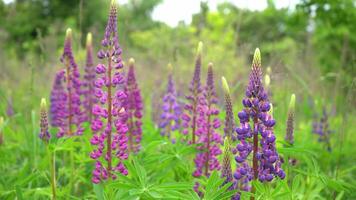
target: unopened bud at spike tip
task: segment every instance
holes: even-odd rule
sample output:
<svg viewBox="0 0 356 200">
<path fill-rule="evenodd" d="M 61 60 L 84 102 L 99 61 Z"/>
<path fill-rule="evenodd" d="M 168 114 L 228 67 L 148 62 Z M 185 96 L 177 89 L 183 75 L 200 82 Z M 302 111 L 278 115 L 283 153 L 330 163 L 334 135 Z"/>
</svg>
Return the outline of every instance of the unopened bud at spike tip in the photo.
<svg viewBox="0 0 356 200">
<path fill-rule="evenodd" d="M 86 41 L 86 45 L 88 46 L 92 45 L 92 33 L 89 32 L 87 35 Z"/>
<path fill-rule="evenodd" d="M 203 48 L 203 42 L 200 41 L 198 44 L 197 51 L 197 56 L 201 56 Z"/>
<path fill-rule="evenodd" d="M 72 29 L 71 28 L 67 28 L 66 33 L 66 39 L 71 39 L 72 37 Z"/>
<path fill-rule="evenodd" d="M 229 86 L 225 78 L 226 77 L 222 77 L 222 84 L 224 91 L 226 94 L 230 94 L 230 91 Z"/>
<path fill-rule="evenodd" d="M 41 109 L 46 109 L 47 106 L 46 99 L 44 98 L 41 99 L 41 102 L 40 106 L 41 104 Z"/>
<path fill-rule="evenodd" d="M 252 65 L 255 67 L 261 67 L 261 56 L 259 48 L 256 48 L 255 52 L 254 53 L 253 61 Z"/>
<path fill-rule="evenodd" d="M 169 72 L 172 72 L 173 71 L 173 67 L 171 63 L 168 63 L 167 67 Z"/>
<path fill-rule="evenodd" d="M 134 58 L 130 58 L 129 61 L 129 65 L 131 66 L 135 64 L 135 62 Z"/>
<path fill-rule="evenodd" d="M 292 112 L 295 108 L 295 101 L 296 97 L 295 94 L 292 94 L 291 97 L 289 107 L 289 108 Z"/>
</svg>

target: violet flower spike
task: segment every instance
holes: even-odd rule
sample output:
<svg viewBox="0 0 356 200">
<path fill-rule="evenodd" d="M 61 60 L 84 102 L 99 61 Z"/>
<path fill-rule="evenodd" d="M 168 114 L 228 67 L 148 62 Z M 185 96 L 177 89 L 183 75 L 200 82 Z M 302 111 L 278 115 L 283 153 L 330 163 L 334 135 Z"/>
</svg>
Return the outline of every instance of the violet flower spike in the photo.
<svg viewBox="0 0 356 200">
<path fill-rule="evenodd" d="M 66 117 L 68 114 L 67 99 L 67 94 L 63 86 L 64 82 L 65 71 L 61 70 L 56 73 L 55 80 L 54 80 L 51 92 L 50 101 L 50 123 L 52 127 L 57 127 L 59 130 L 57 134 L 57 137 L 63 137 L 68 127 L 67 126 L 67 121 Z"/>
<path fill-rule="evenodd" d="M 221 154 L 221 150 L 219 146 L 222 142 L 220 135 L 216 130 L 220 127 L 220 121 L 218 117 L 219 111 L 217 107 L 217 98 L 215 89 L 214 84 L 213 67 L 212 63 L 209 63 L 208 68 L 207 84 L 203 93 L 203 98 L 201 98 L 201 103 L 199 104 L 197 109 L 199 113 L 197 120 L 197 130 L 196 135 L 199 137 L 197 142 L 203 144 L 203 146 L 199 146 L 197 150 L 203 150 L 203 152 L 197 154 L 194 161 L 197 169 L 193 172 L 193 176 L 198 177 L 204 174 L 207 177 L 209 177 L 211 171 L 215 170 L 219 170 L 221 167 L 219 162 L 217 156 Z"/>
<path fill-rule="evenodd" d="M 92 34 L 88 32 L 86 40 L 86 62 L 84 70 L 85 70 L 84 79 L 82 86 L 83 86 L 83 94 L 84 98 L 83 105 L 86 112 L 82 114 L 85 114 L 85 120 L 91 122 L 92 118 L 92 111 L 91 113 L 94 104 L 97 103 L 97 99 L 96 99 L 94 94 L 95 92 L 94 88 L 95 76 L 95 69 L 93 61 L 93 53 L 92 38 Z"/>
<path fill-rule="evenodd" d="M 182 112 L 181 106 L 178 101 L 177 98 L 177 92 L 175 88 L 173 77 L 173 72 L 172 65 L 168 63 L 169 72 L 167 86 L 166 92 L 163 97 L 162 99 L 162 103 L 160 120 L 159 127 L 161 130 L 161 135 L 170 138 L 173 131 L 178 130 L 180 127 L 180 120 Z"/>
<path fill-rule="evenodd" d="M 41 99 L 40 110 L 40 131 L 39 138 L 43 140 L 46 143 L 48 143 L 51 136 L 49 133 L 48 126 L 48 119 L 47 106 L 46 99 L 44 98 Z"/>
<path fill-rule="evenodd" d="M 51 106 L 51 113 L 52 123 L 54 126 L 59 128 L 59 132 L 57 133 L 57 137 L 79 135 L 83 134 L 83 129 L 82 125 L 83 119 L 83 114 L 81 110 L 81 101 L 80 96 L 82 92 L 81 89 L 80 76 L 77 65 L 74 58 L 72 51 L 72 33 L 71 29 L 67 29 L 66 34 L 63 53 L 61 57 L 61 62 L 64 64 L 65 70 L 57 73 L 56 78 L 51 96 L 51 104 L 56 104 Z M 62 81 L 65 85 L 64 90 L 62 88 Z M 63 110 L 59 110 L 59 107 L 63 107 Z M 63 105 L 59 105 L 63 103 Z"/>
<path fill-rule="evenodd" d="M 286 134 L 285 139 L 287 143 L 292 146 L 294 143 L 294 125 L 295 107 L 295 94 L 292 94 L 291 97 L 289 106 L 288 111 L 288 115 L 286 125 L 287 123 Z"/>
<path fill-rule="evenodd" d="M 197 143 L 196 142 L 197 121 L 198 113 L 198 106 L 202 97 L 201 79 L 200 81 L 202 52 L 203 43 L 199 42 L 197 50 L 197 54 L 195 62 L 195 68 L 193 78 L 190 85 L 189 90 L 190 94 L 186 96 L 188 103 L 186 103 L 184 107 L 185 111 L 185 112 L 182 116 L 182 123 L 183 129 L 182 133 L 187 136 L 190 131 L 192 135 L 192 139 L 190 142 L 193 144 Z"/>
<path fill-rule="evenodd" d="M 98 53 L 98 58 L 107 63 L 106 65 L 100 63 L 96 67 L 97 77 L 95 83 L 95 95 L 98 101 L 92 108 L 93 119 L 91 123 L 91 128 L 94 133 L 90 143 L 96 148 L 91 152 L 90 157 L 95 160 L 95 168 L 92 174 L 92 182 L 97 184 L 105 180 L 117 178 L 113 172 L 114 170 L 124 175 L 129 174 L 122 161 L 128 159 L 127 146 L 128 139 L 126 135 L 128 128 L 126 124 L 128 115 L 125 109 L 125 104 L 127 96 L 123 90 L 124 84 L 124 78 L 121 70 L 123 67 L 121 56 L 122 51 L 118 42 L 117 29 L 117 13 L 116 2 L 113 0 L 111 3 L 109 17 L 104 37 L 102 41 L 102 48 Z M 107 165 L 102 164 L 103 160 L 107 162 Z"/>
<path fill-rule="evenodd" d="M 319 137 L 318 141 L 324 144 L 325 145 L 327 150 L 330 151 L 331 151 L 330 134 L 334 131 L 330 130 L 329 123 L 329 115 L 327 111 L 325 106 L 324 106 L 322 111 L 322 115 L 319 120 L 316 116 L 315 122 L 313 124 L 313 133 L 318 135 Z"/>
<path fill-rule="evenodd" d="M 261 58 L 259 49 L 256 49 L 252 63 L 252 67 L 249 79 L 249 84 L 246 90 L 246 96 L 242 102 L 245 108 L 237 114 L 240 120 L 240 126 L 236 130 L 239 142 L 236 147 L 237 153 L 235 157 L 237 164 L 237 168 L 234 174 L 234 178 L 238 181 L 237 188 L 247 191 L 251 190 L 254 194 L 254 188 L 250 188 L 249 183 L 252 179 L 262 181 L 260 182 L 271 181 L 275 176 L 279 176 L 282 180 L 285 176 L 285 172 L 281 169 L 281 162 L 275 147 L 275 142 L 276 138 L 273 131 L 273 127 L 275 124 L 272 114 L 272 107 L 268 100 L 268 96 L 263 87 L 262 81 Z M 251 153 L 252 151 L 252 168 L 249 162 L 248 157 Z"/>
<path fill-rule="evenodd" d="M 125 87 L 125 92 L 127 96 L 125 106 L 128 116 L 127 125 L 129 130 L 128 132 L 129 152 L 137 153 L 140 149 L 140 144 L 142 137 L 142 121 L 143 103 L 140 90 L 137 83 L 135 75 L 135 62 L 133 58 L 130 58 L 129 63 L 129 70 L 127 76 Z"/>
</svg>

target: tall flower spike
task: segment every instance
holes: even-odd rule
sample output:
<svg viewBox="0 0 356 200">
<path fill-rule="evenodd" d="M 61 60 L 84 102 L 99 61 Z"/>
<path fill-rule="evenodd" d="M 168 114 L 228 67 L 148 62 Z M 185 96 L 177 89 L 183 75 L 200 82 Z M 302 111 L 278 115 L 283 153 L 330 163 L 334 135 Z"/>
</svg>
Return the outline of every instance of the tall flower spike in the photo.
<svg viewBox="0 0 356 200">
<path fill-rule="evenodd" d="M 177 98 L 177 94 L 174 83 L 173 76 L 173 68 L 171 64 L 169 63 L 168 65 L 169 71 L 167 87 L 166 92 L 163 97 L 162 100 L 162 106 L 161 117 L 159 125 L 159 127 L 161 130 L 161 135 L 170 138 L 173 131 L 178 130 L 180 127 L 180 120 L 182 112 L 181 106 L 178 101 Z"/>
<path fill-rule="evenodd" d="M 57 134 L 57 137 L 61 137 L 64 135 L 65 131 L 67 128 L 67 123 L 66 117 L 68 113 L 68 108 L 67 106 L 68 98 L 63 85 L 64 84 L 65 74 L 65 70 L 61 70 L 56 73 L 55 80 L 54 80 L 51 92 L 50 103 L 50 118 L 51 126 L 59 128 L 59 130 Z"/>
<path fill-rule="evenodd" d="M 235 123 L 233 111 L 232 106 L 232 102 L 230 94 L 230 90 L 227 82 L 225 78 L 226 77 L 222 77 L 222 84 L 225 96 L 225 120 L 224 137 L 228 137 L 230 140 L 235 141 L 236 139 L 235 135 L 233 133 L 236 127 L 235 128 Z"/>
<path fill-rule="evenodd" d="M 196 134 L 198 137 L 198 143 L 204 144 L 198 147 L 198 150 L 202 150 L 203 152 L 197 154 L 195 159 L 196 169 L 193 174 L 193 176 L 198 177 L 204 174 L 207 178 L 212 170 L 219 170 L 221 166 L 217 158 L 222 152 L 219 146 L 222 141 L 220 134 L 216 131 L 220 126 L 220 121 L 218 117 L 219 111 L 217 107 L 217 102 L 218 100 L 216 94 L 214 83 L 213 68 L 213 64 L 209 62 L 208 68 L 208 72 L 206 84 L 203 94 L 203 98 L 201 98 L 201 102 L 198 106 L 197 110 L 199 114 L 197 120 L 197 130 Z"/>
<path fill-rule="evenodd" d="M 319 120 L 317 116 L 313 125 L 313 133 L 318 135 L 319 137 L 318 141 L 324 143 L 328 151 L 331 151 L 330 134 L 334 131 L 330 130 L 329 123 L 329 115 L 325 107 L 323 107 L 322 114 L 322 115 Z"/>
<path fill-rule="evenodd" d="M 285 174 L 281 167 L 280 159 L 276 150 L 275 143 L 276 138 L 273 131 L 273 126 L 276 124 L 270 111 L 272 105 L 269 103 L 268 96 L 263 87 L 262 81 L 261 58 L 259 49 L 256 49 L 253 60 L 248 86 L 246 90 L 246 96 L 242 102 L 245 108 L 237 114 L 240 120 L 240 125 L 236 130 L 239 142 L 234 152 L 237 152 L 235 159 L 237 163 L 237 168 L 234 174 L 234 176 L 238 183 L 237 187 L 245 191 L 250 190 L 250 186 L 247 183 L 253 179 L 262 181 L 260 182 L 271 181 L 276 175 L 283 179 Z M 252 151 L 252 168 L 248 158 Z M 252 188 L 252 193 L 254 193 L 254 188 Z"/>
<path fill-rule="evenodd" d="M 190 94 L 186 96 L 186 98 L 188 102 L 184 107 L 185 111 L 186 111 L 182 116 L 182 124 L 183 128 L 184 128 L 182 133 L 187 136 L 190 131 L 192 135 L 192 139 L 191 141 L 194 145 L 196 142 L 197 120 L 198 114 L 197 109 L 199 104 L 201 100 L 202 92 L 200 76 L 201 72 L 202 54 L 203 43 L 199 42 L 197 50 L 197 54 L 195 62 L 195 68 L 193 78 L 190 85 L 189 90 Z"/>
<path fill-rule="evenodd" d="M 48 142 L 51 137 L 48 130 L 48 119 L 47 106 L 46 99 L 44 98 L 41 99 L 40 110 L 40 128 L 41 130 L 39 135 L 40 139 L 42 139 L 45 143 L 49 143 Z"/>
<path fill-rule="evenodd" d="M 0 144 L 1 146 L 4 142 L 3 132 L 4 124 L 4 119 L 1 115 L 0 117 Z"/>
<path fill-rule="evenodd" d="M 12 117 L 15 113 L 14 111 L 13 102 L 11 97 L 10 96 L 7 100 L 7 104 L 6 113 L 8 117 Z"/>
<path fill-rule="evenodd" d="M 129 63 L 129 70 L 127 76 L 125 87 L 125 92 L 127 96 L 127 100 L 125 104 L 125 108 L 128 114 L 128 119 L 127 123 L 129 130 L 128 134 L 129 150 L 131 152 L 138 152 L 140 149 L 140 144 L 142 136 L 142 118 L 143 104 L 140 90 L 137 83 L 135 75 L 135 67 L 134 69 L 135 62 L 133 58 L 130 58 Z"/>
<path fill-rule="evenodd" d="M 294 124 L 295 106 L 295 94 L 292 94 L 291 97 L 289 106 L 288 111 L 287 123 L 286 134 L 285 140 L 291 145 L 295 144 L 294 143 Z"/>
<path fill-rule="evenodd" d="M 117 29 L 117 10 L 115 1 L 111 1 L 109 17 L 105 32 L 104 38 L 101 43 L 103 48 L 97 54 L 98 58 L 107 63 L 106 65 L 101 63 L 96 66 L 97 77 L 95 83 L 95 95 L 99 102 L 94 105 L 92 109 L 93 119 L 91 123 L 91 128 L 94 133 L 90 143 L 96 147 L 89 156 L 96 161 L 95 168 L 92 174 L 92 182 L 96 184 L 108 179 L 114 179 L 117 177 L 111 172 L 116 171 L 124 175 L 128 175 L 128 172 L 122 161 L 128 159 L 127 146 L 127 142 L 128 140 L 126 135 L 128 128 L 126 124 L 128 115 L 125 108 L 127 96 L 123 90 L 125 81 L 122 71 L 123 65 L 121 57 L 122 51 L 118 42 Z M 113 160 L 113 156 L 117 157 L 117 161 Z M 103 161 L 107 161 L 107 165 L 102 164 Z"/>
<path fill-rule="evenodd" d="M 63 87 L 56 81 L 65 83 L 65 90 L 61 91 L 63 96 L 58 96 L 59 99 L 65 98 L 65 105 L 60 105 L 65 108 L 60 111 L 56 109 L 52 109 L 52 107 L 58 107 L 59 105 L 51 106 L 51 116 L 58 119 L 54 120 L 61 121 L 58 125 L 55 121 L 53 124 L 54 126 L 59 128 L 59 132 L 57 133 L 57 137 L 77 135 L 81 135 L 83 131 L 83 127 L 80 125 L 83 121 L 83 114 L 81 110 L 81 101 L 80 97 L 81 93 L 81 84 L 79 79 L 80 77 L 79 71 L 72 52 L 72 33 L 71 29 L 67 29 L 66 34 L 63 53 L 60 60 L 63 64 L 65 68 L 63 72 L 59 72 L 56 76 L 55 84 L 52 88 L 59 87 Z M 52 94 L 58 92 L 56 91 L 52 91 Z M 60 112 L 58 113 L 52 113 L 54 112 Z M 51 101 L 53 103 L 52 98 Z"/>
<path fill-rule="evenodd" d="M 97 103 L 97 100 L 94 95 L 94 91 L 95 73 L 95 69 L 93 61 L 93 53 L 92 38 L 92 34 L 88 32 L 86 40 L 86 61 L 84 78 L 83 85 L 83 92 L 84 100 L 83 105 L 85 109 L 85 120 L 91 122 L 92 118 L 92 108 L 95 103 Z"/>
</svg>

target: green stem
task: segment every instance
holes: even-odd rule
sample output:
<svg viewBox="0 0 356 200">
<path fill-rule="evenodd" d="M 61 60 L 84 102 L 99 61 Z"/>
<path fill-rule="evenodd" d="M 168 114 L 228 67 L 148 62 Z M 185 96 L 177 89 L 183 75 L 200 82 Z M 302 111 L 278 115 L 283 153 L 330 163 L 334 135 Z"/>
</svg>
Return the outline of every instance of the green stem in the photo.
<svg viewBox="0 0 356 200">
<path fill-rule="evenodd" d="M 50 159 L 50 176 L 52 192 L 52 200 L 56 200 L 56 182 L 55 165 L 55 154 L 54 150 L 53 152 L 48 148 L 49 155 Z"/>
</svg>

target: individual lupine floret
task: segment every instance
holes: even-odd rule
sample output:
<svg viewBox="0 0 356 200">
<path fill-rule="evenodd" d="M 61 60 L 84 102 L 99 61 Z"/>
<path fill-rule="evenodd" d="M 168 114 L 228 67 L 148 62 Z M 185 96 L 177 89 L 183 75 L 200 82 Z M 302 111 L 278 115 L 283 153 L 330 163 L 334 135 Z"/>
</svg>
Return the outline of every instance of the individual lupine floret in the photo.
<svg viewBox="0 0 356 200">
<path fill-rule="evenodd" d="M 61 111 L 51 108 L 51 117 L 56 116 L 55 118 L 60 119 L 61 123 L 57 125 L 54 121 L 54 126 L 59 128 L 59 132 L 57 133 L 57 137 L 79 135 L 83 134 L 83 127 L 80 125 L 83 121 L 83 114 L 81 110 L 81 101 L 80 97 L 81 93 L 81 84 L 79 79 L 80 77 L 79 71 L 72 52 L 72 33 L 71 29 L 67 29 L 66 34 L 63 53 L 60 60 L 64 64 L 65 70 L 58 73 L 53 88 L 60 86 L 57 83 L 57 79 L 65 84 L 65 90 L 61 91 L 66 95 L 60 96 L 57 97 L 60 99 L 65 97 L 66 103 L 62 106 L 66 108 Z M 55 112 L 60 112 L 60 114 L 53 113 Z M 52 93 L 56 93 L 56 91 L 52 91 Z M 52 98 L 51 99 L 51 103 L 53 103 Z M 50 107 L 56 107 L 55 105 Z"/>
<path fill-rule="evenodd" d="M 214 84 L 213 67 L 212 63 L 209 63 L 208 68 L 208 73 L 207 77 L 206 86 L 203 92 L 203 97 L 200 103 L 197 108 L 199 115 L 197 119 L 197 130 L 196 134 L 198 137 L 198 143 L 203 144 L 203 145 L 198 147 L 198 150 L 202 150 L 203 152 L 197 154 L 194 161 L 196 165 L 196 169 L 193 174 L 193 176 L 198 177 L 204 174 L 207 177 L 209 177 L 211 171 L 215 170 L 219 170 L 221 166 L 217 158 L 222 152 L 219 146 L 222 141 L 220 135 L 217 131 L 221 124 L 218 118 L 219 110 L 217 106 L 218 99 L 217 98 Z"/>
<path fill-rule="evenodd" d="M 167 86 L 166 92 L 163 97 L 162 100 L 161 117 L 159 125 L 159 127 L 161 130 L 161 135 L 170 138 L 173 131 L 178 130 L 180 127 L 180 120 L 182 112 L 181 106 L 178 101 L 177 98 L 177 94 L 174 83 L 173 76 L 173 72 L 172 65 L 168 63 L 169 72 Z"/>
<path fill-rule="evenodd" d="M 318 135 L 319 137 L 318 141 L 324 143 L 328 151 L 331 151 L 330 134 L 334 131 L 330 130 L 329 123 L 329 115 L 326 109 L 326 107 L 323 107 L 322 114 L 322 115 L 319 120 L 317 117 L 316 120 L 313 124 L 313 133 Z"/>
<path fill-rule="evenodd" d="M 135 75 L 135 70 L 134 66 L 135 62 L 132 57 L 129 61 L 129 68 L 126 81 L 125 88 L 125 93 L 127 96 L 125 106 L 126 111 L 128 115 L 127 125 L 129 130 L 128 132 L 129 152 L 138 152 L 140 149 L 140 144 L 142 137 L 142 118 L 143 104 L 140 90 L 137 83 Z"/>
<path fill-rule="evenodd" d="M 48 142 L 51 137 L 50 133 L 49 135 L 48 124 L 48 119 L 47 106 L 46 99 L 44 98 L 41 99 L 40 110 L 40 131 L 39 138 L 43 140 L 45 143 L 49 143 Z"/>
<path fill-rule="evenodd" d="M 196 142 L 197 121 L 198 113 L 198 107 L 200 103 L 202 97 L 201 78 L 200 80 L 201 71 L 202 55 L 202 51 L 203 43 L 199 42 L 197 50 L 197 54 L 195 62 L 195 68 L 193 78 L 190 84 L 189 89 L 190 94 L 186 96 L 188 103 L 186 103 L 184 107 L 185 111 L 185 112 L 182 116 L 182 125 L 184 129 L 183 129 L 182 133 L 187 136 L 191 131 L 192 137 L 191 143 L 195 144 Z"/>
<path fill-rule="evenodd" d="M 261 182 L 272 181 L 275 175 L 283 179 L 285 174 L 280 165 L 281 165 L 280 159 L 276 150 L 275 143 L 276 138 L 273 131 L 273 126 L 276 124 L 271 111 L 272 107 L 269 102 L 267 94 L 263 88 L 260 51 L 256 49 L 252 63 L 252 67 L 249 79 L 249 84 L 246 90 L 246 96 L 242 102 L 245 108 L 237 114 L 240 120 L 240 125 L 236 130 L 239 142 L 236 148 L 238 154 L 235 158 L 238 166 L 234 175 L 238 182 L 238 188 L 245 190 L 249 190 L 248 181 L 259 179 Z M 248 156 L 252 153 L 252 168 L 248 160 Z M 252 193 L 254 193 L 254 189 L 252 187 Z"/>
<path fill-rule="evenodd" d="M 117 29 L 117 13 L 116 2 L 113 0 L 111 3 L 109 17 L 105 32 L 105 36 L 101 43 L 103 48 L 98 53 L 98 58 L 104 61 L 107 61 L 107 65 L 99 64 L 96 67 L 97 78 L 95 82 L 95 94 L 99 101 L 92 109 L 93 119 L 91 123 L 91 128 L 94 133 L 90 143 L 97 148 L 91 152 L 90 157 L 96 161 L 95 168 L 92 174 L 92 182 L 96 184 L 108 179 L 115 179 L 116 177 L 113 171 L 116 171 L 124 175 L 128 175 L 128 172 L 122 161 L 128 159 L 127 146 L 127 142 L 128 140 L 126 135 L 128 128 L 126 124 L 127 120 L 127 113 L 125 109 L 126 95 L 122 88 L 125 81 L 121 71 L 123 67 L 121 56 L 122 51 L 118 42 Z M 102 161 L 107 160 L 107 166 L 104 166 Z M 117 158 L 118 161 L 114 163 L 113 156 Z"/>
<path fill-rule="evenodd" d="M 295 94 L 292 94 L 291 97 L 289 106 L 288 111 L 286 131 L 285 141 L 289 143 L 289 145 L 293 145 L 294 143 L 294 125 L 295 107 Z"/>
<path fill-rule="evenodd" d="M 93 53 L 92 38 L 92 34 L 88 32 L 86 40 L 86 62 L 84 70 L 85 70 L 84 79 L 82 86 L 83 86 L 83 95 L 84 97 L 83 104 L 85 111 L 85 120 L 91 122 L 92 118 L 92 108 L 95 103 L 97 103 L 97 100 L 94 95 L 94 91 L 95 71 L 95 67 L 93 61 Z"/>
</svg>

